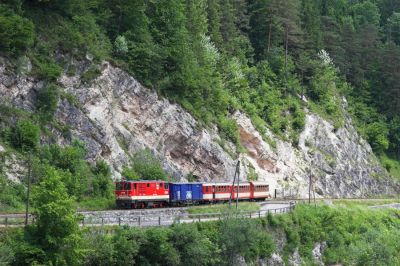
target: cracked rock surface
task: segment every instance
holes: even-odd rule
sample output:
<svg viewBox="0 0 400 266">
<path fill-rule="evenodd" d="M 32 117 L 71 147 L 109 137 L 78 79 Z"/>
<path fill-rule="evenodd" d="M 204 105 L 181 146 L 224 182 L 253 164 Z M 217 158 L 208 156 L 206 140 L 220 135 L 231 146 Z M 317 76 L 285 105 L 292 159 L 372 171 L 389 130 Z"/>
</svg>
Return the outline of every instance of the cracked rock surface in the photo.
<svg viewBox="0 0 400 266">
<path fill-rule="evenodd" d="M 89 83 L 84 83 L 79 76 L 89 66 L 81 65 L 77 67 L 79 73 L 74 76 L 62 75 L 57 81 L 64 95 L 70 96 L 60 98 L 55 117 L 60 124 L 69 128 L 68 132 L 61 132 L 55 128 L 50 129 L 53 136 L 51 140 L 44 138 L 42 142 L 56 142 L 61 145 L 69 144 L 74 139 L 79 139 L 86 145 L 88 161 L 92 163 L 99 159 L 103 159 L 111 165 L 115 179 L 120 179 L 123 166 L 131 164 L 129 156 L 141 149 L 147 147 L 160 159 L 165 170 L 176 180 L 184 180 L 188 174 L 193 174 L 206 181 L 232 179 L 237 161 L 229 150 L 235 149 L 233 143 L 225 142 L 224 148 L 216 127 L 203 128 L 194 118 L 179 105 L 157 95 L 155 91 L 147 89 L 126 72 L 103 61 L 101 68 L 101 75 Z M 317 196 L 352 197 L 376 194 L 392 194 L 400 190 L 399 185 L 390 180 L 386 171 L 380 165 L 367 142 L 358 135 L 349 116 L 346 120 L 344 127 L 335 130 L 329 122 L 312 113 L 307 112 L 305 129 L 301 134 L 297 147 L 278 138 L 267 129 L 267 137 L 272 141 L 265 141 L 245 114 L 237 112 L 231 116 L 238 124 L 241 144 L 248 151 L 237 156 L 241 161 L 241 179 L 245 180 L 250 171 L 256 172 L 259 180 L 269 181 L 271 193 L 276 189 L 285 196 L 289 195 L 304 197 L 308 195 L 308 183 L 311 175 Z M 1 103 L 12 105 L 30 112 L 34 111 L 35 96 L 44 83 L 30 76 L 15 74 L 8 66 L 6 60 L 0 59 L 0 93 L 2 97 Z M 271 143 L 277 144 L 272 148 Z"/>
</svg>

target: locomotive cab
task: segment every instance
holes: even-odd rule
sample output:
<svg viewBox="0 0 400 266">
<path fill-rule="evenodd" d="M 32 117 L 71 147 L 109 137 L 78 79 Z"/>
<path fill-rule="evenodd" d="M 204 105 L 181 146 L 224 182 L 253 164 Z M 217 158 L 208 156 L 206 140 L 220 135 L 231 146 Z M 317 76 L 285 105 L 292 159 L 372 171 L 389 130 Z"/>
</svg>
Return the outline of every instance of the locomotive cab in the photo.
<svg viewBox="0 0 400 266">
<path fill-rule="evenodd" d="M 162 207 L 167 205 L 169 200 L 169 184 L 163 181 L 126 181 L 116 182 L 116 189 L 115 193 L 116 199 L 116 203 L 119 208 L 135 208 L 158 207 Z"/>
</svg>

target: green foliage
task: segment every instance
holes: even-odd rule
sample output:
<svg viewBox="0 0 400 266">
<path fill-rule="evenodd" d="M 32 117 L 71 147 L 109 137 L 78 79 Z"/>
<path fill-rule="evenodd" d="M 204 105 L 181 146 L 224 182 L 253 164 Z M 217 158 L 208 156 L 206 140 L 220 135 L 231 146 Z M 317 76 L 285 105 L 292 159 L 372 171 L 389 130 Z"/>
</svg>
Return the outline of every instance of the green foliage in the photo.
<svg viewBox="0 0 400 266">
<path fill-rule="evenodd" d="M 109 198 L 107 199 L 113 198 L 114 194 L 114 185 L 111 178 L 111 170 L 107 163 L 105 161 L 101 160 L 96 162 L 96 166 L 93 170 L 95 177 L 93 181 L 93 195 L 96 196 L 103 198 Z"/>
<path fill-rule="evenodd" d="M 70 196 L 74 196 L 80 201 L 85 199 L 87 197 L 92 197 L 95 202 L 97 198 L 109 199 L 113 197 L 113 188 L 114 186 L 111 177 L 111 170 L 105 161 L 98 161 L 94 167 L 90 167 L 88 163 L 85 161 L 86 151 L 82 143 L 78 141 L 73 141 L 72 145 L 63 147 L 56 145 L 50 145 L 42 146 L 39 152 L 39 157 L 40 161 L 38 166 L 34 168 L 38 180 L 43 173 L 43 166 L 50 165 L 57 168 L 59 172 L 58 172 Z M 105 205 L 110 205 L 106 201 Z"/>
<path fill-rule="evenodd" d="M 56 81 L 59 76 L 61 75 L 62 69 L 54 60 L 54 59 L 49 56 L 48 51 L 48 47 L 43 45 L 36 48 L 37 51 L 31 55 L 31 59 L 34 66 L 34 70 L 33 71 L 36 76 L 40 79 L 47 81 L 52 82 Z"/>
<path fill-rule="evenodd" d="M 82 258 L 82 251 L 80 248 L 82 244 L 78 223 L 78 218 L 73 207 L 73 198 L 69 197 L 67 190 L 63 183 L 59 172 L 53 168 L 47 167 L 40 183 L 32 190 L 32 203 L 34 207 L 34 213 L 36 221 L 28 230 L 29 234 L 33 237 L 28 241 L 32 244 L 45 252 L 46 256 L 43 261 L 37 261 L 41 263 L 77 265 Z"/>
<path fill-rule="evenodd" d="M 112 237 L 108 236 L 104 236 L 100 234 L 89 234 L 85 238 L 87 253 L 85 257 L 85 265 L 94 266 L 98 266 L 96 265 L 102 266 L 115 265 L 117 257 L 126 257 L 126 256 L 130 257 L 132 253 L 129 253 L 124 250 L 123 255 L 120 253 L 118 253 L 112 240 Z M 126 263 L 122 265 L 127 265 Z M 116 255 L 120 254 L 120 256 Z"/>
<path fill-rule="evenodd" d="M 88 83 L 96 78 L 101 74 L 101 70 L 100 70 L 99 66 L 95 65 L 91 65 L 87 71 L 82 74 L 81 78 L 83 82 Z"/>
<path fill-rule="evenodd" d="M 40 131 L 39 127 L 30 121 L 28 120 L 21 120 L 19 121 L 18 121 L 13 129 L 12 143 L 14 147 L 22 151 L 31 151 L 36 149 L 39 143 Z"/>
<path fill-rule="evenodd" d="M 38 110 L 42 121 L 50 121 L 53 117 L 55 111 L 56 111 L 59 98 L 59 93 L 58 88 L 56 85 L 52 84 L 48 84 L 42 88 L 38 93 L 36 101 L 36 107 Z"/>
<path fill-rule="evenodd" d="M 12 248 L 5 244 L 1 242 L 0 243 L 0 265 L 9 265 L 13 262 L 14 258 L 14 254 Z"/>
<path fill-rule="evenodd" d="M 399 254 L 393 241 L 397 237 L 400 232 L 400 225 L 395 216 L 396 211 L 380 211 L 355 207 L 338 207 L 297 205 L 295 211 L 291 214 L 280 216 L 274 216 L 270 215 L 267 217 L 268 225 L 275 230 L 278 228 L 284 228 L 287 240 L 285 250 L 290 253 L 298 246 L 301 257 L 312 260 L 312 250 L 317 242 L 326 242 L 327 246 L 323 259 L 326 264 L 333 264 L 338 263 L 352 265 L 395 265 L 399 259 Z"/>
<path fill-rule="evenodd" d="M 253 166 L 249 164 L 248 166 L 249 170 L 248 174 L 247 175 L 247 180 L 250 181 L 257 181 L 258 179 L 258 175 L 254 168 L 255 167 L 251 167 Z"/>
<path fill-rule="evenodd" d="M 218 248 L 208 238 L 192 226 L 184 225 L 178 225 L 174 227 L 172 232 L 170 236 L 170 240 L 173 244 L 174 248 L 179 252 L 181 265 L 209 265 L 218 262 Z"/>
<path fill-rule="evenodd" d="M 388 133 L 387 125 L 383 122 L 379 121 L 381 122 L 374 122 L 368 125 L 367 126 L 365 131 L 368 142 L 370 143 L 375 152 L 381 153 L 388 149 L 389 146 Z"/>
<path fill-rule="evenodd" d="M 16 212 L 14 211 L 19 211 L 23 210 L 25 206 L 24 203 L 26 198 L 26 194 L 24 186 L 22 184 L 18 184 L 11 181 L 7 180 L 7 178 L 0 173 L 0 208 L 2 212 L 11 211 Z"/>
<path fill-rule="evenodd" d="M 398 157 L 400 153 L 400 142 L 397 137 L 398 128 L 396 121 L 400 104 L 397 90 L 400 78 L 397 63 L 400 59 L 399 26 L 399 4 L 385 0 L 373 1 L 327 1 L 295 0 L 291 1 L 267 0 L 239 1 L 216 0 L 186 1 L 175 0 L 149 1 L 33 1 L 6 0 L 0 7 L 0 23 L 4 28 L 0 40 L 0 50 L 9 55 L 16 56 L 29 49 L 29 56 L 33 64 L 33 73 L 41 80 L 56 81 L 65 66 L 70 66 L 71 61 L 87 58 L 94 63 L 83 75 L 82 80 L 88 83 L 101 73 L 97 65 L 101 59 L 109 59 L 127 70 L 146 86 L 154 88 L 160 93 L 179 103 L 205 125 L 217 124 L 223 136 L 239 146 L 238 130 L 229 116 L 237 110 L 247 113 L 251 117 L 260 117 L 274 133 L 296 145 L 305 122 L 304 108 L 308 108 L 334 123 L 336 129 L 344 125 L 343 96 L 349 98 L 349 107 L 354 110 L 359 130 L 365 134 L 377 153 L 387 152 Z M 356 110 L 361 105 L 369 107 Z M 257 129 L 262 124 L 258 120 Z"/>
<path fill-rule="evenodd" d="M 128 53 L 128 45 L 125 37 L 120 35 L 115 39 L 114 46 L 115 52 L 119 55 L 124 55 Z"/>
<path fill-rule="evenodd" d="M 132 162 L 133 166 L 131 168 L 125 167 L 123 171 L 122 175 L 129 180 L 167 180 L 167 174 L 163 169 L 161 165 L 159 160 L 153 155 L 149 149 L 143 149 L 134 154 L 132 158 Z"/>
<path fill-rule="evenodd" d="M 220 116 L 219 119 L 219 125 L 220 133 L 222 137 L 227 139 L 230 140 L 237 145 L 240 145 L 239 136 L 238 127 L 236 123 L 233 119 L 227 118 L 223 116 Z"/>
<path fill-rule="evenodd" d="M 385 167 L 388 172 L 394 177 L 398 179 L 400 179 L 400 162 L 397 160 L 387 156 L 388 155 L 382 155 L 380 156 L 380 160 L 383 167 Z"/>
<path fill-rule="evenodd" d="M 222 256 L 227 265 L 235 265 L 237 257 L 235 256 L 241 255 L 248 261 L 252 261 L 259 256 L 263 258 L 266 258 L 270 256 L 274 250 L 274 244 L 271 237 L 264 232 L 259 233 L 259 225 L 253 223 L 251 220 L 234 218 L 229 218 L 223 221 L 219 229 L 219 241 L 222 248 Z"/>
<path fill-rule="evenodd" d="M 34 30 L 34 26 L 31 21 L 16 14 L 13 11 L 9 10 L 2 5 L 0 5 L 0 51 L 7 53 L 14 54 L 20 54 L 25 51 L 33 45 L 35 33 Z"/>
<path fill-rule="evenodd" d="M 226 213 L 229 209 L 229 205 L 227 204 L 216 204 L 218 205 L 208 206 L 198 206 L 190 207 L 187 211 L 191 214 L 197 214 L 218 213 Z M 240 202 L 238 205 L 238 211 L 250 212 L 251 211 L 255 212 L 259 210 L 260 206 L 256 203 L 250 202 Z"/>
</svg>

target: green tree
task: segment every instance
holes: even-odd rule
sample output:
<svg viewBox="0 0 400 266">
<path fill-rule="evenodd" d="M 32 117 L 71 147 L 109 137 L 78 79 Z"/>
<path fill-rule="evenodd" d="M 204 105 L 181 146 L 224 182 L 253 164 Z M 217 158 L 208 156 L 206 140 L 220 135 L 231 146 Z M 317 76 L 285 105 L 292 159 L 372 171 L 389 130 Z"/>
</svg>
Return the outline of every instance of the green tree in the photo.
<svg viewBox="0 0 400 266">
<path fill-rule="evenodd" d="M 14 146 L 15 147 L 23 151 L 31 151 L 36 149 L 39 143 L 40 131 L 39 127 L 30 121 L 28 120 L 21 120 L 16 123 L 16 124 L 13 131 L 12 142 Z"/>
<path fill-rule="evenodd" d="M 50 263 L 54 265 L 78 265 L 81 261 L 83 254 L 81 248 L 82 241 L 79 230 L 78 219 L 74 206 L 74 200 L 68 195 L 67 190 L 62 181 L 59 172 L 53 168 L 48 167 L 40 183 L 32 190 L 32 201 L 34 209 L 33 214 L 36 219 L 35 223 L 28 228 L 32 236 L 33 244 L 46 252 L 46 263 Z"/>
<path fill-rule="evenodd" d="M 184 225 L 179 225 L 174 227 L 173 227 L 170 239 L 175 249 L 179 251 L 180 256 L 181 260 L 181 265 L 194 265 L 192 266 L 201 265 L 205 265 L 216 264 L 218 261 L 217 257 L 219 254 L 217 253 L 218 249 L 215 245 L 217 243 L 212 243 L 209 239 L 202 234 L 195 228 L 191 224 L 190 226 Z"/>
<path fill-rule="evenodd" d="M 161 165 L 159 160 L 153 155 L 149 149 L 144 149 L 135 153 L 132 159 L 132 164 L 133 164 L 132 168 L 125 168 L 124 171 L 125 177 L 129 179 L 136 179 L 136 178 L 144 180 L 166 180 L 167 176 L 166 172 L 163 169 Z"/>
<path fill-rule="evenodd" d="M 387 19 L 386 28 L 387 41 L 389 42 L 393 42 L 398 45 L 400 45 L 400 13 L 397 13 L 395 12 Z"/>
<path fill-rule="evenodd" d="M 93 195 L 105 198 L 112 198 L 114 194 L 113 193 L 113 188 L 114 186 L 111 177 L 111 170 L 107 163 L 103 160 L 101 160 L 96 162 L 96 166 L 94 167 L 93 171 L 95 175 L 93 183 Z"/>
<path fill-rule="evenodd" d="M 379 25 L 380 19 L 380 15 L 378 7 L 373 2 L 369 1 L 364 1 L 354 5 L 352 8 L 354 15 L 354 20 L 356 27 L 363 26 L 361 25 L 367 24 L 371 24 L 377 26 Z"/>
<path fill-rule="evenodd" d="M 31 21 L 16 14 L 11 11 L 0 5 L 0 51 L 13 54 L 19 54 L 23 52 L 32 46 L 34 41 L 34 26 Z"/>
</svg>

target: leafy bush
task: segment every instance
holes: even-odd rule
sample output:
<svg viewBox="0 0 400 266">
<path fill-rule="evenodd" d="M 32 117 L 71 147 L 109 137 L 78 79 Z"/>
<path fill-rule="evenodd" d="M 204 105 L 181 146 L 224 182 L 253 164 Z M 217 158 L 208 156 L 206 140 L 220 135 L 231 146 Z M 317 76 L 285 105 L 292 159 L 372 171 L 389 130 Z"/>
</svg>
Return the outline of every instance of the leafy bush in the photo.
<svg viewBox="0 0 400 266">
<path fill-rule="evenodd" d="M 59 93 L 58 88 L 56 85 L 52 84 L 48 84 L 42 88 L 39 92 L 37 96 L 36 103 L 36 107 L 38 110 L 40 114 L 41 119 L 44 121 L 49 121 L 51 120 L 53 116 L 55 111 L 56 111 L 59 98 Z"/>
<path fill-rule="evenodd" d="M 375 152 L 381 153 L 388 149 L 389 146 L 388 133 L 389 135 L 387 125 L 383 122 L 379 121 L 381 122 L 374 122 L 368 125 L 367 126 L 365 131 L 367 138 L 368 142 L 370 143 L 372 147 Z"/>
<path fill-rule="evenodd" d="M 239 134 L 238 127 L 235 121 L 232 119 L 222 116 L 220 116 L 218 121 L 219 121 L 218 125 L 219 125 L 220 132 L 223 138 L 225 138 L 231 141 L 237 145 L 240 145 Z"/>
<path fill-rule="evenodd" d="M 101 74 L 101 70 L 100 70 L 99 66 L 95 65 L 91 65 L 87 71 L 81 76 L 82 81 L 86 83 L 88 83 L 93 80 Z"/>
<path fill-rule="evenodd" d="M 27 151 L 34 150 L 36 149 L 39 143 L 40 131 L 39 127 L 30 121 L 26 120 L 21 120 L 16 123 L 16 124 L 13 130 L 12 143 L 14 147 L 23 151 Z"/>
<path fill-rule="evenodd" d="M 24 209 L 26 196 L 25 190 L 23 185 L 21 184 L 14 183 L 11 181 L 7 180 L 7 178 L 1 174 L 0 175 L 0 203 L 1 209 L 2 211 L 6 211 L 8 210 L 14 212 L 19 211 Z"/>
<path fill-rule="evenodd" d="M 0 51 L 13 54 L 20 54 L 33 45 L 35 33 L 34 32 L 34 26 L 31 21 L 16 14 L 11 11 L 0 5 Z"/>
<path fill-rule="evenodd" d="M 94 167 L 93 171 L 95 175 L 93 182 L 93 195 L 98 197 L 107 198 L 113 198 L 114 194 L 114 186 L 111 177 L 111 170 L 107 163 L 105 161 L 101 160 L 96 162 L 96 166 Z"/>
<path fill-rule="evenodd" d="M 138 180 L 136 179 L 149 180 L 167 180 L 167 174 L 163 169 L 161 165 L 159 160 L 153 155 L 149 149 L 139 150 L 133 157 L 132 160 L 132 164 L 133 164 L 132 168 L 125 167 L 123 171 L 123 176 L 128 179 L 133 180 L 131 179 Z"/>
<path fill-rule="evenodd" d="M 38 47 L 36 53 L 31 54 L 31 59 L 34 66 L 33 72 L 38 78 L 43 80 L 46 81 L 52 82 L 56 81 L 59 76 L 60 76 L 62 72 L 62 68 L 55 62 L 53 58 L 49 56 L 49 47 L 48 47 L 44 45 Z"/>
</svg>

